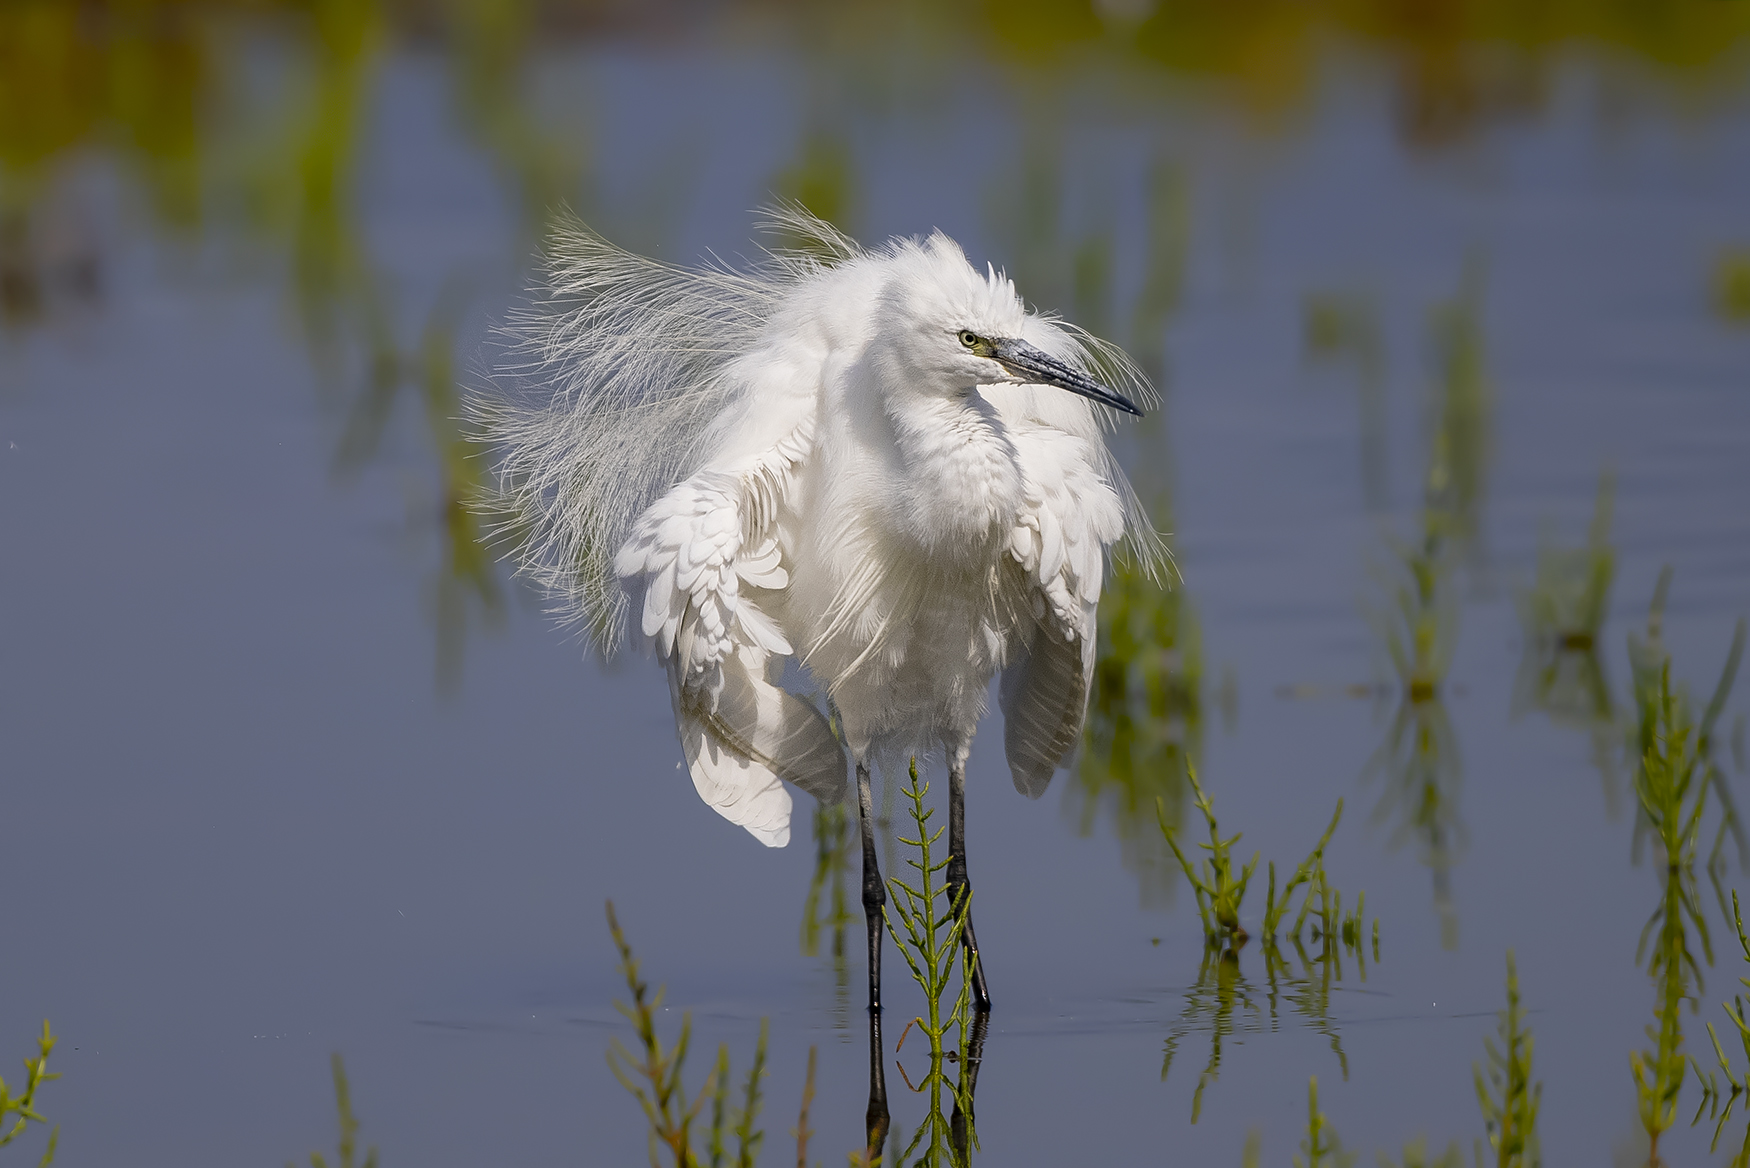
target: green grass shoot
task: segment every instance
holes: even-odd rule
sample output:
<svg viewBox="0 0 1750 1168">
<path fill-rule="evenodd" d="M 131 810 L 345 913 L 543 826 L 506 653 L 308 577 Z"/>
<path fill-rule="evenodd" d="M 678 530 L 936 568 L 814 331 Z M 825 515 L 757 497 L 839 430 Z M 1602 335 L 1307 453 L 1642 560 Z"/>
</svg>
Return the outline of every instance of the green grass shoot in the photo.
<svg viewBox="0 0 1750 1168">
<path fill-rule="evenodd" d="M 1300 864 L 1283 888 L 1279 899 L 1276 894 L 1276 878 L 1274 861 L 1269 865 L 1266 910 L 1262 930 L 1266 937 L 1274 937 L 1295 890 L 1303 885 L 1309 885 L 1315 882 L 1322 887 L 1325 883 L 1323 860 L 1325 850 L 1341 819 L 1344 801 L 1339 798 L 1330 823 L 1312 851 Z M 1311 888 L 1303 901 L 1303 916 L 1306 904 L 1312 900 Z M 1299 932 L 1298 922 L 1294 933 Z"/>
<path fill-rule="evenodd" d="M 40 1036 L 37 1040 L 38 1054 L 36 1058 L 25 1060 L 26 1074 L 24 1090 L 16 1096 L 0 1077 L 0 1147 L 7 1146 L 20 1137 L 30 1123 L 43 1124 L 47 1122 L 36 1108 L 37 1092 L 43 1083 L 60 1078 L 60 1073 L 47 1070 L 50 1056 L 58 1040 L 51 1032 L 49 1023 L 45 1018 Z M 47 1148 L 39 1164 L 45 1168 L 53 1161 L 58 1141 L 58 1126 L 50 1130 Z"/>
<path fill-rule="evenodd" d="M 1542 1085 L 1533 1080 L 1533 1036 L 1526 1027 L 1513 952 L 1507 952 L 1507 1005 L 1499 1014 L 1497 1038 L 1484 1038 L 1487 1063 L 1473 1066 L 1475 1087 L 1488 1141 L 1496 1168 L 1533 1168 L 1541 1162 L 1536 1126 Z"/>
<path fill-rule="evenodd" d="M 955 1149 L 952 1116 L 944 1111 L 944 1093 L 969 1116 L 970 1100 L 963 1097 L 966 1062 L 961 1060 L 962 1076 L 951 1084 L 943 1068 L 949 1059 L 959 1060 L 958 1050 L 966 1050 L 971 998 L 970 958 L 960 943 L 971 892 L 959 903 L 950 903 L 948 887 L 936 878 L 947 866 L 946 854 L 938 861 L 934 847 L 945 828 L 928 829 L 935 811 L 924 804 L 930 786 L 920 779 L 913 759 L 908 786 L 903 789 L 916 836 L 899 840 L 916 852 L 905 861 L 915 872 L 916 887 L 895 876 L 887 881 L 893 894 L 884 913 L 888 931 L 925 997 L 925 1010 L 905 1027 L 918 1027 L 928 1044 L 928 1068 L 914 1085 L 901 1064 L 902 1075 L 913 1092 L 928 1095 L 928 1112 L 899 1161 L 903 1163 L 922 1148 L 922 1164 L 956 1163 L 963 1158 Z M 952 1054 L 943 1040 L 951 1027 L 959 1027 L 959 1046 Z M 907 1033 L 902 1033 L 896 1048 L 902 1049 Z"/>
<path fill-rule="evenodd" d="M 1703 1099 L 1691 1121 L 1693 1127 L 1705 1113 L 1716 1121 L 1709 1153 L 1717 1149 L 1722 1134 L 1740 1098 L 1750 1098 L 1750 1022 L 1746 1019 L 1744 995 L 1739 994 L 1723 1007 L 1736 1032 L 1747 1067 L 1744 1072 L 1735 1072 L 1711 1022 L 1707 1027 L 1719 1069 L 1730 1089 L 1721 1107 L 1721 1089 L 1715 1072 L 1705 1071 L 1692 1057 L 1690 1063 L 1703 1090 Z M 1746 936 L 1737 891 L 1732 894 L 1732 918 L 1741 953 L 1746 962 L 1750 964 L 1750 936 Z M 1747 1168 L 1750 1164 L 1750 1126 L 1747 1126 L 1740 1149 L 1729 1162 L 1732 1168 Z M 1750 977 L 1740 976 L 1740 984 L 1750 990 Z"/>
<path fill-rule="evenodd" d="M 331 1056 L 339 1129 L 337 1149 L 336 1168 L 377 1168 L 378 1156 L 375 1146 L 368 1148 L 361 1166 L 357 1158 L 357 1137 L 360 1124 L 352 1109 L 349 1084 L 341 1055 L 337 1052 Z M 312 1168 L 327 1168 L 328 1162 L 319 1152 L 313 1152 L 310 1157 Z"/>
<path fill-rule="evenodd" d="M 1195 865 L 1187 858 L 1168 819 L 1164 803 L 1156 808 L 1160 828 L 1195 895 L 1206 943 L 1215 948 L 1228 941 L 1241 946 L 1249 937 L 1240 919 L 1240 910 L 1260 858 L 1257 853 L 1236 872 L 1231 850 L 1242 834 L 1222 838 L 1211 798 L 1198 781 L 1194 766 L 1188 766 L 1186 776 L 1194 795 L 1193 804 L 1203 817 L 1210 840 L 1197 846 L 1209 853 Z M 1261 930 L 1267 944 L 1272 944 L 1295 891 L 1304 889 L 1301 910 L 1289 935 L 1298 938 L 1310 913 L 1314 915 L 1313 939 L 1334 939 L 1358 951 L 1364 934 L 1364 895 L 1357 901 L 1356 910 L 1345 919 L 1341 906 L 1341 894 L 1330 886 L 1324 867 L 1324 855 L 1343 813 L 1343 801 L 1339 799 L 1329 824 L 1310 854 L 1299 864 L 1278 895 L 1274 861 L 1269 866 L 1269 881 Z M 1376 920 L 1373 931 L 1375 960 L 1378 956 Z"/>
<path fill-rule="evenodd" d="M 616 1007 L 631 1023 L 638 1037 L 639 1053 L 636 1057 L 617 1037 L 612 1039 L 606 1060 L 615 1077 L 638 1101 L 648 1124 L 648 1149 L 651 1165 L 659 1165 L 659 1148 L 667 1150 L 675 1168 L 720 1168 L 726 1161 L 725 1127 L 731 1120 L 725 1085 L 730 1071 L 727 1047 L 720 1048 L 716 1063 L 698 1092 L 690 1100 L 681 1080 L 691 1034 L 690 1012 L 683 1014 L 679 1036 L 672 1046 L 666 1046 L 656 1030 L 655 1017 L 662 1004 L 663 990 L 650 991 L 609 900 L 605 911 L 620 960 L 619 968 L 633 1000 L 630 1006 L 616 1001 Z M 737 1141 L 735 1168 L 753 1168 L 764 1133 L 753 1127 L 761 1106 L 760 1080 L 763 1076 L 769 1024 L 763 1019 L 753 1065 L 747 1079 L 743 1104 L 733 1117 L 733 1134 Z M 692 1127 L 708 1097 L 713 1103 L 707 1143 L 709 1160 L 701 1161 L 693 1147 Z"/>
<path fill-rule="evenodd" d="M 1194 793 L 1194 804 L 1204 816 L 1211 842 L 1198 845 L 1211 853 L 1194 868 L 1178 845 L 1173 828 L 1168 822 L 1164 803 L 1156 804 L 1160 828 L 1194 891 L 1206 938 L 1210 944 L 1218 944 L 1227 935 L 1242 943 L 1248 937 L 1239 920 L 1239 910 L 1251 877 L 1259 861 L 1258 853 L 1235 874 L 1229 849 L 1241 838 L 1240 832 L 1225 840 L 1221 837 L 1211 801 L 1198 782 L 1194 767 L 1187 764 L 1187 778 Z"/>
</svg>

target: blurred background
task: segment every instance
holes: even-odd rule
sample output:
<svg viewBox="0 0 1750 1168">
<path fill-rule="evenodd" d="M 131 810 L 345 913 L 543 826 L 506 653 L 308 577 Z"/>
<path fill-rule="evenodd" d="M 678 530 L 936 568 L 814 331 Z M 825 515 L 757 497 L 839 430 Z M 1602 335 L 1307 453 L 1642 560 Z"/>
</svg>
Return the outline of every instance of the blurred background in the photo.
<svg viewBox="0 0 1750 1168">
<path fill-rule="evenodd" d="M 699 804 L 678 763 L 661 675 L 642 660 L 595 661 L 504 568 L 467 504 L 489 475 L 458 404 L 501 361 L 492 328 L 526 296 L 551 225 L 574 216 L 623 246 L 681 264 L 759 256 L 758 207 L 791 198 L 866 242 L 940 228 L 1014 277 L 1027 300 L 1125 345 L 1162 389 L 1163 408 L 1117 440 L 1184 577 L 1170 592 L 1118 572 L 1103 603 L 1100 683 L 1080 764 L 1035 806 L 1011 795 L 992 724 L 974 756 L 969 835 L 996 1014 L 978 1099 L 982 1156 L 1000 1164 L 1071 1163 L 1111 1155 L 1237 1162 L 1246 1130 L 1261 1128 L 1268 1162 L 1286 1161 L 1302 1125 L 1307 1075 L 1350 1144 L 1370 1150 L 1479 1132 L 1471 1069 L 1502 1000 L 1503 951 L 1516 949 L 1544 1082 L 1544 1146 L 1561 1162 L 1646 1162 L 1629 1065 L 1656 1001 L 1638 937 L 1661 887 L 1637 832 L 1634 629 L 1691 689 L 1727 799 L 1746 762 L 1732 638 L 1750 583 L 1750 0 L 1103 0 L 1093 3 L 48 2 L 0 0 L 0 885 L 0 1056 L 52 1018 L 64 1079 L 43 1091 L 65 1163 L 278 1162 L 332 1141 L 328 1051 L 347 1053 L 358 1110 L 388 1164 L 639 1160 L 643 1121 L 601 1064 L 618 984 L 599 906 L 612 896 L 652 979 L 744 1064 L 762 1015 L 773 1018 L 768 1154 L 778 1155 L 810 1044 L 822 1050 L 816 1139 L 830 1161 L 859 1143 L 864 1067 L 842 819 L 821 812 L 785 853 L 766 853 Z M 1293 863 L 1345 797 L 1329 864 L 1383 921 L 1384 955 L 1368 969 L 1210 962 L 1154 809 L 1183 820 L 1189 760 L 1249 847 Z M 1708 815 L 1711 948 L 1685 990 L 1689 1052 L 1712 1064 L 1703 1030 L 1740 975 L 1725 899 L 1743 872 L 1730 801 Z M 1706 1161 L 1711 1127 L 1678 1127 L 1679 1160 Z"/>
</svg>

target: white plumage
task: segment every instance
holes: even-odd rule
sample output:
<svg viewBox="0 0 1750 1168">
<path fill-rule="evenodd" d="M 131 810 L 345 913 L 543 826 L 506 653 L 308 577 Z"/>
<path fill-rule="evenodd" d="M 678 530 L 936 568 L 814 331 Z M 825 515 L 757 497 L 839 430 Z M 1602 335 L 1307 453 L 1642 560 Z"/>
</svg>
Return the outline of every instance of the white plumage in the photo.
<svg viewBox="0 0 1750 1168">
<path fill-rule="evenodd" d="M 997 674 L 1006 722 L 1005 747 L 1017 789 L 1036 798 L 1074 749 L 1085 713 L 1094 657 L 1095 615 L 1107 554 L 1121 538 L 1152 568 L 1163 550 L 1105 444 L 1101 426 L 1148 388 L 1122 353 L 1065 324 L 1029 311 L 1003 275 L 977 273 L 943 234 L 863 250 L 822 222 L 786 209 L 778 225 L 812 244 L 747 270 L 675 268 L 627 254 L 579 227 L 556 240 L 545 299 L 513 324 L 519 358 L 508 392 L 475 400 L 474 411 L 496 449 L 507 527 L 517 538 L 519 563 L 610 651 L 631 625 L 666 667 L 685 760 L 701 798 L 771 847 L 788 842 L 792 784 L 830 802 L 843 796 L 847 746 L 856 761 L 890 764 L 940 748 L 958 775 Z M 839 725 L 776 684 L 787 662 L 797 661 L 831 700 Z"/>
</svg>

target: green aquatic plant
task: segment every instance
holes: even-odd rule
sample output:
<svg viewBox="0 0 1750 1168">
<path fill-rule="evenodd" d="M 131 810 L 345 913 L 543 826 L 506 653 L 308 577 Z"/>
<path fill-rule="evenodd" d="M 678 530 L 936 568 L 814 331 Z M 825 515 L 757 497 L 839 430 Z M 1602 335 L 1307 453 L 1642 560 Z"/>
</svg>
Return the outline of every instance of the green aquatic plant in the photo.
<svg viewBox="0 0 1750 1168">
<path fill-rule="evenodd" d="M 898 1161 L 902 1164 L 921 1149 L 923 1164 L 964 1163 L 977 1138 L 967 1125 L 971 1110 L 972 1058 L 971 964 L 978 955 L 960 943 L 971 896 L 969 889 L 955 902 L 946 883 L 937 884 L 936 876 L 947 868 L 948 858 L 935 859 L 934 846 L 945 829 L 928 829 L 934 810 L 924 804 L 930 786 L 919 777 L 915 760 L 911 761 L 908 786 L 902 789 L 917 838 L 900 837 L 899 842 L 915 850 L 916 856 L 907 855 L 904 862 L 915 871 L 916 887 L 895 876 L 887 880 L 893 895 L 884 913 L 888 931 L 925 997 L 925 1011 L 907 1024 L 906 1032 L 916 1025 L 928 1043 L 928 1068 L 915 1085 L 900 1068 L 913 1092 L 928 1095 L 927 1115 Z M 960 1062 L 962 1074 L 951 1084 L 943 1068 L 948 1061 Z M 943 1039 L 953 1027 L 958 1027 L 958 1046 L 950 1052 Z M 961 1117 L 966 1139 L 956 1139 L 955 1113 Z M 944 1091 L 952 1102 L 951 1113 L 943 1113 Z M 895 1050 L 902 1048 L 907 1034 L 902 1033 Z"/>
<path fill-rule="evenodd" d="M 1712 868 L 1728 835 L 1732 836 L 1742 863 L 1748 849 L 1732 790 L 1715 758 L 1719 745 L 1718 723 L 1733 687 L 1745 647 L 1746 623 L 1738 620 L 1717 684 L 1698 718 L 1687 686 L 1670 684 L 1671 656 L 1662 639 L 1664 610 L 1673 574 L 1669 565 L 1661 573 L 1654 590 L 1645 635 L 1629 634 L 1628 645 L 1635 718 L 1629 729 L 1629 751 L 1636 764 L 1634 784 L 1638 796 L 1643 789 L 1667 795 L 1678 784 L 1701 800 L 1711 791 L 1721 806 L 1720 820 L 1709 856 Z M 1643 797 L 1643 812 L 1637 819 L 1634 841 L 1637 854 L 1642 839 L 1649 833 L 1662 836 L 1645 809 Z M 1684 758 L 1668 758 L 1669 743 L 1679 736 L 1687 743 Z M 1662 762 L 1667 771 L 1656 779 L 1649 774 L 1650 759 Z"/>
<path fill-rule="evenodd" d="M 701 1168 L 702 1162 L 693 1149 L 692 1127 L 708 1097 L 714 1101 L 707 1143 L 710 1168 L 719 1168 L 726 1160 L 724 1133 L 731 1121 L 737 1144 L 735 1168 L 753 1168 L 764 1133 L 753 1126 L 762 1105 L 760 1085 L 767 1051 L 768 1021 L 762 1020 L 754 1061 L 747 1077 L 743 1105 L 732 1114 L 727 1104 L 728 1047 L 720 1047 L 716 1063 L 697 1094 L 690 1101 L 681 1079 L 691 1035 L 691 1012 L 683 1014 L 679 1036 L 672 1046 L 665 1045 L 654 1024 L 665 991 L 650 992 L 609 900 L 605 906 L 609 927 L 620 958 L 619 968 L 632 999 L 631 1005 L 616 1002 L 616 1008 L 631 1023 L 638 1038 L 639 1054 L 635 1057 L 617 1037 L 611 1041 L 607 1059 L 615 1078 L 637 1099 L 648 1123 L 648 1151 L 652 1167 L 659 1165 L 658 1148 L 666 1148 L 676 1168 Z"/>
<path fill-rule="evenodd" d="M 377 1168 L 378 1160 L 377 1149 L 373 1146 L 367 1149 L 362 1165 L 357 1160 L 357 1137 L 360 1124 L 352 1108 L 349 1084 L 341 1055 L 336 1051 L 330 1058 L 335 1091 L 339 1128 L 336 1168 Z M 328 1163 L 320 1152 L 312 1152 L 310 1158 L 312 1168 L 327 1168 Z"/>
<path fill-rule="evenodd" d="M 1156 807 L 1160 829 L 1195 895 L 1207 945 L 1215 948 L 1227 942 L 1242 946 L 1250 937 L 1240 921 L 1240 910 L 1260 858 L 1259 852 L 1237 869 L 1230 849 L 1241 837 L 1240 832 L 1224 839 L 1220 832 L 1212 800 L 1198 781 L 1194 766 L 1187 766 L 1186 779 L 1194 794 L 1193 805 L 1201 813 L 1210 841 L 1197 845 L 1209 854 L 1194 866 L 1180 847 L 1175 829 L 1169 822 L 1164 802 Z M 1309 911 L 1318 904 L 1320 925 L 1313 936 L 1336 936 L 1341 927 L 1341 896 L 1329 886 L 1323 866 L 1324 853 L 1343 813 L 1343 801 L 1339 798 L 1332 819 L 1310 854 L 1304 859 L 1278 895 L 1274 862 L 1269 865 L 1269 882 L 1262 931 L 1267 941 L 1273 939 L 1296 889 L 1306 889 L 1292 935 L 1298 936 Z M 1361 926 L 1357 917 L 1350 932 L 1358 937 Z"/>
<path fill-rule="evenodd" d="M 1655 587 L 1645 635 L 1628 637 L 1636 719 L 1630 729 L 1630 752 L 1635 755 L 1634 788 L 1639 803 L 1633 848 L 1638 857 L 1642 841 L 1651 838 L 1659 854 L 1662 896 L 1642 932 L 1636 960 L 1645 959 L 1656 990 L 1655 1024 L 1647 1028 L 1650 1048 L 1630 1053 L 1639 1117 L 1649 1141 L 1649 1160 L 1657 1164 L 1660 1136 L 1675 1123 L 1681 1090 L 1690 1070 L 1696 1075 L 1702 1096 L 1691 1123 L 1698 1123 L 1703 1114 L 1716 1115 L 1715 1145 L 1746 1082 L 1731 1067 L 1711 1026 L 1708 1032 L 1729 1092 L 1722 1111 L 1720 1078 L 1683 1051 L 1682 1006 L 1687 999 L 1694 1008 L 1702 991 L 1701 961 L 1712 963 L 1710 932 L 1701 905 L 1696 870 L 1710 794 L 1720 806 L 1719 823 L 1707 864 L 1724 912 L 1724 897 L 1718 882 L 1724 839 L 1732 834 L 1743 854 L 1742 831 L 1729 785 L 1715 760 L 1716 726 L 1734 682 L 1745 639 L 1744 621 L 1739 622 L 1714 694 L 1698 717 L 1685 687 L 1672 684 L 1672 659 L 1662 642 L 1663 613 L 1672 575 L 1667 567 Z M 1727 1016 L 1742 1018 L 1740 1005 Z M 1732 917 L 1738 919 L 1735 894 Z"/>
<path fill-rule="evenodd" d="M 1294 891 L 1303 885 L 1309 886 L 1309 891 L 1303 901 L 1302 916 L 1312 899 L 1311 885 L 1316 882 L 1321 889 L 1326 885 L 1323 861 L 1324 852 L 1342 816 L 1344 801 L 1339 797 L 1330 823 L 1312 851 L 1300 864 L 1284 886 L 1279 899 L 1276 892 L 1276 872 L 1273 860 L 1268 867 L 1268 883 L 1263 932 L 1267 938 L 1275 937 L 1281 919 L 1287 910 Z M 1298 920 L 1294 933 L 1298 937 L 1299 927 Z"/>
<path fill-rule="evenodd" d="M 1699 1123 L 1704 1115 L 1716 1121 L 1709 1153 L 1716 1151 L 1723 1131 L 1740 1099 L 1750 1092 L 1750 1068 L 1742 1073 L 1734 1071 L 1731 1060 L 1722 1045 L 1711 1021 L 1706 1026 L 1718 1065 L 1718 1072 L 1706 1070 L 1691 1056 L 1689 1061 L 1704 1097 L 1691 1120 L 1692 1127 Z M 1750 1022 L 1746 1022 L 1744 996 L 1739 994 L 1722 1007 L 1735 1028 L 1747 1065 L 1750 1065 Z M 1750 938 L 1745 932 L 1736 890 L 1732 894 L 1732 916 L 1742 956 L 1750 964 Z M 1747 1127 L 1742 1148 L 1730 1162 L 1733 1168 L 1743 1168 L 1750 1163 L 1750 1127 Z M 1729 1090 L 1723 1097 L 1719 1080 L 1722 1075 Z M 1750 979 L 1740 976 L 1740 983 L 1750 989 Z"/>
<path fill-rule="evenodd" d="M 25 1059 L 26 1077 L 23 1091 L 15 1096 L 0 1077 L 0 1147 L 7 1146 L 20 1137 L 30 1123 L 43 1124 L 47 1122 L 36 1108 L 37 1092 L 43 1083 L 61 1078 L 60 1073 L 47 1070 L 50 1056 L 58 1040 L 51 1032 L 49 1023 L 45 1018 L 41 1034 L 37 1040 L 38 1053 L 36 1059 Z M 57 1125 L 51 1128 L 46 1149 L 40 1163 L 44 1168 L 53 1162 L 56 1151 L 59 1129 Z"/>
<path fill-rule="evenodd" d="M 1649 1158 L 1656 1163 L 1660 1135 L 1675 1122 L 1679 1095 L 1692 1060 L 1683 1053 L 1681 1006 L 1690 997 L 1689 980 L 1692 976 L 1699 994 L 1702 972 L 1690 945 L 1690 929 L 1696 931 L 1705 959 L 1711 964 L 1711 944 L 1696 885 L 1694 865 L 1709 786 L 1707 769 L 1700 766 L 1692 728 L 1671 689 L 1669 660 L 1662 664 L 1659 691 L 1650 726 L 1652 740 L 1636 776 L 1635 786 L 1644 822 L 1664 855 L 1663 896 L 1642 933 L 1637 960 L 1646 952 L 1649 935 L 1657 928 L 1657 939 L 1648 958 L 1648 971 L 1657 986 L 1656 1026 L 1647 1027 L 1651 1049 L 1631 1052 L 1631 1068 L 1636 1087 L 1639 1117 L 1649 1140 Z"/>
<path fill-rule="evenodd" d="M 1235 875 L 1230 849 L 1241 837 L 1240 832 L 1226 839 L 1221 837 L 1211 801 L 1198 782 L 1194 767 L 1187 764 L 1186 778 L 1194 793 L 1193 805 L 1202 813 L 1211 841 L 1199 845 L 1210 853 L 1195 868 L 1179 847 L 1174 830 L 1168 821 L 1164 802 L 1157 802 L 1157 814 L 1161 830 L 1195 894 L 1206 940 L 1211 945 L 1218 945 L 1226 935 L 1243 944 L 1248 935 L 1240 923 L 1239 910 L 1251 877 L 1259 861 L 1257 852 Z"/>
<path fill-rule="evenodd" d="M 1319 1108 L 1317 1080 L 1316 1076 L 1309 1079 L 1308 1098 L 1308 1126 L 1293 1162 L 1296 1168 L 1350 1168 L 1357 1158 L 1354 1153 L 1345 1151 L 1337 1134 Z"/>
<path fill-rule="evenodd" d="M 1310 938 L 1321 946 L 1321 959 L 1336 968 L 1337 977 L 1341 977 L 1341 955 L 1346 950 L 1355 956 L 1362 981 L 1366 980 L 1366 943 L 1370 938 L 1373 960 L 1379 961 L 1379 923 L 1377 918 L 1371 918 L 1371 931 L 1365 911 L 1365 891 L 1358 894 L 1354 909 L 1348 912 L 1343 909 L 1341 892 L 1331 886 L 1321 864 L 1314 871 L 1295 921 L 1287 936 L 1298 947 L 1302 929 L 1311 917 Z M 1274 936 L 1266 938 L 1267 945 L 1274 944 Z"/>
<path fill-rule="evenodd" d="M 1487 1065 L 1477 1064 L 1473 1067 L 1475 1088 L 1484 1120 L 1486 1137 L 1498 1168 L 1533 1168 L 1542 1162 L 1536 1127 L 1542 1084 L 1533 1080 L 1533 1036 L 1526 1027 L 1513 952 L 1507 951 L 1506 1007 L 1499 1013 L 1497 1039 L 1484 1037 Z"/>
</svg>

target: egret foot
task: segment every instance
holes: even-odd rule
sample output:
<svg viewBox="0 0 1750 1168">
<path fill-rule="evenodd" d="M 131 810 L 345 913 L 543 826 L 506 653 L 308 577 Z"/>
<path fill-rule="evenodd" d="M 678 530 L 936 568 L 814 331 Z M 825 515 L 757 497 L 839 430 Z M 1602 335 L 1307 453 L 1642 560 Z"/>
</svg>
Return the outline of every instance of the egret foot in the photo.
<svg viewBox="0 0 1750 1168">
<path fill-rule="evenodd" d="M 872 1008 L 869 1015 L 870 1082 L 868 1103 L 866 1111 L 866 1164 L 875 1164 L 881 1155 L 891 1123 L 884 1081 L 884 1056 L 881 1031 L 881 1011 Z"/>
<path fill-rule="evenodd" d="M 966 1048 L 961 1053 L 960 1083 L 964 1089 L 957 1089 L 950 1121 L 950 1138 L 959 1164 L 969 1164 L 975 1124 L 973 1103 L 988 1025 L 988 1013 L 977 1010 L 971 1017 Z"/>
</svg>

